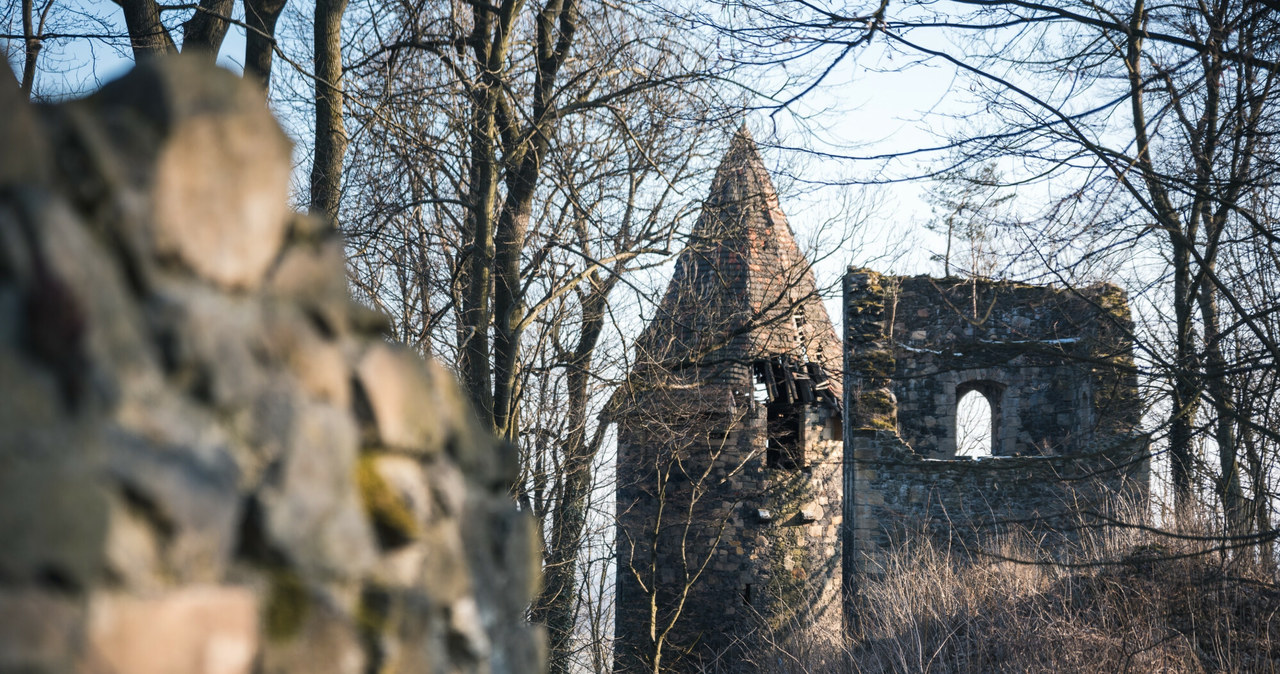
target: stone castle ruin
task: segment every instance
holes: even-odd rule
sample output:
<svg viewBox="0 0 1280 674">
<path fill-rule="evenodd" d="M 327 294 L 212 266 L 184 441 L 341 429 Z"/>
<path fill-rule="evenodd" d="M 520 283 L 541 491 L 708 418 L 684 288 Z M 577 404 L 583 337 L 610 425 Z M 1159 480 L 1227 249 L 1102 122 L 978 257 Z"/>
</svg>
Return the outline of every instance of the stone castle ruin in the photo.
<svg viewBox="0 0 1280 674">
<path fill-rule="evenodd" d="M 763 671 L 770 666 L 754 660 L 768 641 L 798 638 L 811 645 L 842 645 L 857 626 L 859 582 L 876 571 L 876 558 L 907 535 L 921 533 L 970 551 L 1011 526 L 1066 540 L 1083 520 L 1145 497 L 1148 470 L 1132 358 L 1132 327 L 1124 292 L 1106 283 L 1077 291 L 1009 282 L 888 276 L 851 268 L 844 279 L 844 339 L 837 337 L 754 143 L 744 129 L 733 139 L 657 313 L 639 342 L 628 388 L 613 404 L 612 418 L 618 423 L 616 672 L 651 670 L 655 661 L 671 671 Z M 958 399 L 971 392 L 985 396 L 991 408 L 991 458 L 956 457 Z"/>
<path fill-rule="evenodd" d="M 517 474 L 514 453 L 478 428 L 448 373 L 384 338 L 385 319 L 348 298 L 341 239 L 329 227 L 288 208 L 291 147 L 255 86 L 196 59 L 149 60 L 87 99 L 38 108 L 21 99 L 12 80 L 0 88 L 0 672 L 174 673 L 541 672 L 542 639 L 524 618 L 538 579 L 537 530 L 508 497 Z M 1076 292 L 1014 283 L 890 277 L 855 268 L 845 277 L 844 336 L 837 336 L 753 142 L 744 130 L 734 138 L 658 311 L 638 342 L 635 366 L 608 411 L 618 428 L 616 670 L 768 671 L 754 656 L 763 641 L 799 636 L 814 644 L 843 645 L 856 625 L 859 583 L 876 571 L 877 556 L 914 531 L 968 545 L 1012 525 L 1068 538 L 1075 520 L 1145 493 L 1146 474 L 1125 295 L 1106 284 Z M 992 407 L 992 458 L 956 458 L 956 401 L 970 391 L 987 397 Z"/>
</svg>

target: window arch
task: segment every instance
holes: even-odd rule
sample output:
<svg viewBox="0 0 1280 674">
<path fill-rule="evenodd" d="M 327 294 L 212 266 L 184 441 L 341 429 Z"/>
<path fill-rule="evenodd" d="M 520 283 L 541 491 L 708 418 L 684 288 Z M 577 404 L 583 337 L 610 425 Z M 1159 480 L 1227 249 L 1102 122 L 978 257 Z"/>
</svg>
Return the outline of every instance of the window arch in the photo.
<svg viewBox="0 0 1280 674">
<path fill-rule="evenodd" d="M 955 430 L 955 456 L 975 458 L 997 455 L 1000 445 L 1000 406 L 1004 387 L 996 382 L 986 381 L 971 381 L 958 385 L 956 391 Z"/>
</svg>

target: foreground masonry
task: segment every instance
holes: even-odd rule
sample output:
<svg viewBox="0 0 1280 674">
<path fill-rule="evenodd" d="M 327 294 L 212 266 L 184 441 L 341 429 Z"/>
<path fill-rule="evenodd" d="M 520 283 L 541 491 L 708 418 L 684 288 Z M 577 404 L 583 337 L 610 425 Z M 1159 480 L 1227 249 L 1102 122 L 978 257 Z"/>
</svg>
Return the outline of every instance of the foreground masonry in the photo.
<svg viewBox="0 0 1280 674">
<path fill-rule="evenodd" d="M 182 57 L 146 62 L 85 100 L 35 110 L 20 98 L 15 82 L 0 82 L 0 672 L 127 674 L 541 672 L 542 642 L 523 618 L 537 581 L 536 531 L 508 498 L 515 458 L 473 423 L 458 387 L 443 369 L 384 339 L 384 319 L 348 299 L 341 238 L 287 205 L 291 147 L 255 86 L 213 66 Z"/>
<path fill-rule="evenodd" d="M 618 429 L 616 670 L 764 671 L 771 665 L 759 659 L 772 643 L 842 648 L 857 628 L 859 582 L 876 571 L 877 557 L 906 536 L 922 533 L 975 553 L 994 536 L 1015 526 L 1066 542 L 1080 522 L 1145 498 L 1148 466 L 1145 439 L 1136 433 L 1140 415 L 1132 357 L 1132 326 L 1124 292 L 1105 283 L 1079 291 L 1006 282 L 885 276 L 870 270 L 850 269 L 844 280 L 844 338 L 837 337 L 753 141 L 743 128 L 733 139 L 659 309 L 639 342 L 628 387 L 610 409 Z M 958 400 L 966 394 L 982 395 L 991 406 L 991 458 L 956 457 Z"/>
</svg>

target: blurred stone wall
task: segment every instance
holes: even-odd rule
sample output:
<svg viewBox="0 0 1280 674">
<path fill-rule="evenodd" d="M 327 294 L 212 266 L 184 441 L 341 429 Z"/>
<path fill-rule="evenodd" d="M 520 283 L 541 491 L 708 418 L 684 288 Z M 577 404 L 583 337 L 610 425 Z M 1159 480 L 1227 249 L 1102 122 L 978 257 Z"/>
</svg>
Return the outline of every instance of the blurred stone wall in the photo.
<svg viewBox="0 0 1280 674">
<path fill-rule="evenodd" d="M 271 672 L 539 672 L 541 637 L 523 618 L 537 577 L 536 531 L 506 496 L 516 470 L 513 455 L 478 428 L 450 374 L 384 338 L 385 319 L 348 299 L 341 240 L 331 230 L 287 206 L 291 146 L 254 86 L 224 71 L 180 58 L 148 62 L 84 100 L 35 109 L 20 98 L 10 76 L 0 83 L 0 671 L 145 674 Z"/>
</svg>

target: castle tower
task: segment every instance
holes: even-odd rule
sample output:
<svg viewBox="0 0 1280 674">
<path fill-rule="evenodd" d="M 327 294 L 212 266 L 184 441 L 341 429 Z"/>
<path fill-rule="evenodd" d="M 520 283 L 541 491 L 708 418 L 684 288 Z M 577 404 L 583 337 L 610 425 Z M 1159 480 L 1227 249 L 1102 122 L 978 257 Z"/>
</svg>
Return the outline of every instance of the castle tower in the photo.
<svg viewBox="0 0 1280 674">
<path fill-rule="evenodd" d="M 618 423 L 616 672 L 650 671 L 656 657 L 664 671 L 764 671 L 769 647 L 801 634 L 807 642 L 840 640 L 841 411 L 840 343 L 815 288 L 814 276 L 796 243 L 757 149 L 745 126 L 737 132 L 715 176 L 701 214 L 658 309 L 639 341 L 628 385 L 614 401 L 612 417 Z"/>
</svg>

